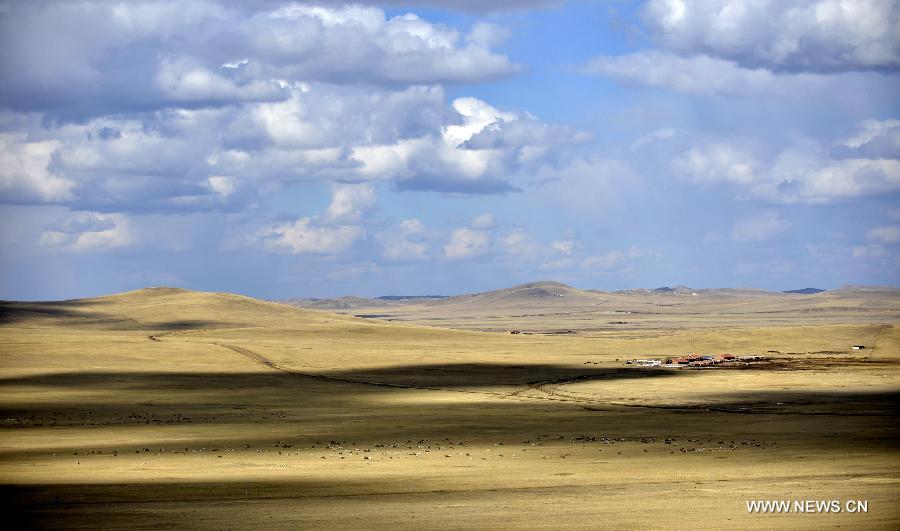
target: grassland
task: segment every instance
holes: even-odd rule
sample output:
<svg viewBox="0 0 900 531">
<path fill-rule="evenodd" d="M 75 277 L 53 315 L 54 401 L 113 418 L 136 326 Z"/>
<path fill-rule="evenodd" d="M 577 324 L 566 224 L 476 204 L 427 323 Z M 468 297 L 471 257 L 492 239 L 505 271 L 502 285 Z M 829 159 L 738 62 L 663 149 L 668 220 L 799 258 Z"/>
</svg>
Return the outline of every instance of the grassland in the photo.
<svg viewBox="0 0 900 531">
<path fill-rule="evenodd" d="M 657 528 L 896 528 L 900 519 L 900 424 L 900 333 L 895 325 L 900 305 L 895 292 L 860 292 L 809 300 L 787 299 L 773 310 L 771 297 L 735 294 L 692 312 L 674 305 L 640 318 L 610 318 L 605 312 L 628 311 L 587 305 L 583 312 L 534 292 L 486 305 L 483 299 L 442 313 L 394 304 L 394 323 L 294 308 L 235 295 L 151 289 L 100 298 L 52 303 L 2 303 L 0 333 L 0 481 L 10 513 L 28 527 L 101 528 L 183 526 L 213 527 L 366 528 L 652 527 Z M 694 352 L 770 353 L 773 362 L 733 369 L 665 370 L 625 367 L 624 358 Z M 757 499 L 869 500 L 866 514 L 749 514 L 744 502 Z M 522 335 L 447 328 L 476 328 L 472 306 L 495 317 L 488 329 L 531 326 L 539 333 Z M 587 325 L 568 327 L 563 312 L 579 312 Z M 638 305 L 660 303 L 626 293 Z M 551 333 L 562 327 L 574 329 L 572 334 Z"/>
</svg>

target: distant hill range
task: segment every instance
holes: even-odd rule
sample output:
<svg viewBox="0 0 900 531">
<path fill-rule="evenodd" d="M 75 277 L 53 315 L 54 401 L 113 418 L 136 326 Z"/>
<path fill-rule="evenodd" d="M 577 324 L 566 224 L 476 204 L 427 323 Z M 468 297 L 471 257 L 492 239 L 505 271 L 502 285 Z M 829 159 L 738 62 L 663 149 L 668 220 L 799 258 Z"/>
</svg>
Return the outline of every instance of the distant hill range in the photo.
<svg viewBox="0 0 900 531">
<path fill-rule="evenodd" d="M 789 290 L 782 292 L 789 294 L 816 294 L 825 292 L 826 290 L 821 289 L 817 288 L 802 288 L 804 289 Z"/>
<path fill-rule="evenodd" d="M 384 296 L 376 297 L 377 300 L 382 300 L 395 301 L 425 299 L 438 299 L 449 298 L 449 296 L 441 295 L 414 295 L 410 296 L 402 295 L 386 295 Z"/>
<path fill-rule="evenodd" d="M 570 331 L 600 331 L 645 328 L 677 330 L 686 326 L 715 327 L 824 324 L 828 323 L 877 322 L 888 316 L 896 323 L 900 318 L 900 289 L 889 287 L 848 286 L 828 291 L 811 288 L 781 292 L 747 288 L 727 288 L 699 289 L 681 285 L 610 292 L 580 289 L 557 282 L 541 281 L 491 291 L 453 296 L 387 296 L 375 298 L 343 297 L 332 299 L 293 299 L 282 301 L 293 306 L 363 317 L 466 329 L 489 330 L 521 329 L 560 333 Z"/>
</svg>

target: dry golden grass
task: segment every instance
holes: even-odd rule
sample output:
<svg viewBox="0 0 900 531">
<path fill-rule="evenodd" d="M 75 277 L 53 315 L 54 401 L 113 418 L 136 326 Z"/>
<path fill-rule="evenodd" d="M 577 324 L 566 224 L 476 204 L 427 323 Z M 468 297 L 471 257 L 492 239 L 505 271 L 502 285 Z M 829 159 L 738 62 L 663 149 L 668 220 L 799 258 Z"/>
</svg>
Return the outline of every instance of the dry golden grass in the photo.
<svg viewBox="0 0 900 531">
<path fill-rule="evenodd" d="M 572 527 L 736 528 L 819 527 L 896 528 L 900 521 L 897 405 L 900 394 L 900 332 L 892 323 L 898 301 L 878 299 L 870 323 L 853 317 L 847 323 L 809 324 L 799 314 L 795 321 L 807 326 L 751 326 L 759 321 L 732 319 L 729 327 L 710 326 L 687 314 L 665 317 L 689 323 L 679 329 L 585 327 L 583 334 L 527 336 L 433 328 L 307 311 L 233 295 L 153 289 L 94 299 L 56 303 L 3 303 L 0 331 L 0 481 L 13 512 L 29 526 L 104 528 L 163 526 L 333 528 L 362 527 L 447 528 Z M 738 354 L 777 351 L 774 363 L 740 369 L 662 370 L 624 367 L 624 358 L 726 350 Z M 756 499 L 869 500 L 867 514 L 748 514 L 744 501 Z M 877 348 L 850 352 L 851 344 L 872 345 L 877 334 Z"/>
</svg>

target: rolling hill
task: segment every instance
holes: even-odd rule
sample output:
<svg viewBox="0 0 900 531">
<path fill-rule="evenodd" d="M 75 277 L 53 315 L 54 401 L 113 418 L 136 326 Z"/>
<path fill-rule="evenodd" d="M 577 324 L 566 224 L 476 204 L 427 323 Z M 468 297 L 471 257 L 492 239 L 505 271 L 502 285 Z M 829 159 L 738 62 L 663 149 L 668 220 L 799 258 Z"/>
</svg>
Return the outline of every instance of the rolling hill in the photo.
<svg viewBox="0 0 900 531">
<path fill-rule="evenodd" d="M 870 501 L 872 511 L 864 515 L 780 515 L 764 525 L 897 527 L 896 503 L 900 338 L 892 317 L 894 296 L 881 290 L 850 290 L 819 302 L 831 319 L 865 309 L 871 322 L 716 328 L 705 322 L 713 308 L 772 313 L 768 296 L 737 292 L 688 294 L 594 293 L 546 282 L 443 300 L 400 302 L 398 308 L 414 308 L 421 323 L 433 316 L 442 327 L 359 318 L 253 299 L 240 295 L 154 288 L 96 298 L 50 302 L 0 302 L 0 483 L 10 520 L 25 528 L 330 528 L 391 527 L 402 521 L 429 529 L 452 525 L 465 528 L 580 527 L 626 527 L 638 516 L 651 527 L 670 528 L 674 522 L 699 529 L 727 518 L 730 528 L 760 527 L 760 515 L 746 513 L 743 499 L 790 498 L 797 491 L 835 498 L 849 495 Z M 766 353 L 774 359 L 732 369 L 651 369 L 624 365 L 632 357 L 660 357 L 690 352 Z M 446 314 L 471 327 L 480 320 L 502 330 L 525 318 L 549 328 L 557 321 L 578 324 L 570 309 L 597 306 L 576 334 L 518 335 L 447 329 Z M 685 322 L 681 329 L 653 329 L 629 315 L 602 313 L 611 304 L 657 310 L 654 318 Z M 605 319 L 626 321 L 614 335 L 587 331 Z M 720 301 L 700 313 L 692 313 L 705 298 Z M 678 514 L 672 508 L 673 492 L 678 495 Z"/>
<path fill-rule="evenodd" d="M 330 300 L 304 301 L 293 300 L 283 301 L 291 305 L 371 318 L 418 323 L 451 328 L 496 331 L 512 328 L 544 332 L 574 331 L 582 333 L 600 333 L 621 330 L 625 324 L 630 329 L 668 329 L 709 327 L 762 326 L 793 324 L 821 324 L 845 322 L 894 322 L 900 318 L 900 289 L 885 287 L 851 287 L 811 294 L 784 293 L 745 288 L 695 289 L 686 286 L 606 292 L 594 290 L 582 290 L 556 282 L 535 282 L 493 291 L 435 299 L 382 300 L 351 297 Z"/>
</svg>

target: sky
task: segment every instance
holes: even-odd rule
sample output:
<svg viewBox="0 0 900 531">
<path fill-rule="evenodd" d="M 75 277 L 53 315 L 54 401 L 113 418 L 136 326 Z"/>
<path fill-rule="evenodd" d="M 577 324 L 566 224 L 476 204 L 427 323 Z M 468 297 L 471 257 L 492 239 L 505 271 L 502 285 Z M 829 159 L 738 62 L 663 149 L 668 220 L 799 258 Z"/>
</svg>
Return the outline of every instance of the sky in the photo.
<svg viewBox="0 0 900 531">
<path fill-rule="evenodd" d="M 472 293 L 537 280 L 555 280 L 583 288 L 611 290 L 672 285 L 784 289 L 900 284 L 900 1 L 882 0 L 649 0 L 642 1 L 440 0 L 374 2 L 179 1 L 0 1 L 0 298 L 22 300 L 77 298 L 161 285 L 272 298 Z"/>
</svg>

